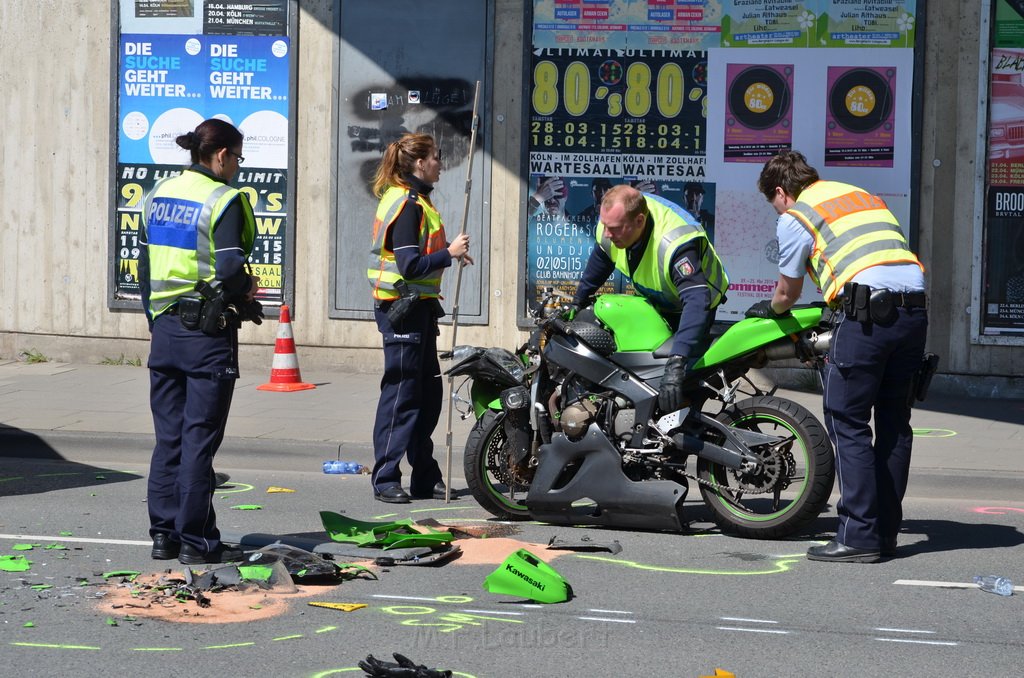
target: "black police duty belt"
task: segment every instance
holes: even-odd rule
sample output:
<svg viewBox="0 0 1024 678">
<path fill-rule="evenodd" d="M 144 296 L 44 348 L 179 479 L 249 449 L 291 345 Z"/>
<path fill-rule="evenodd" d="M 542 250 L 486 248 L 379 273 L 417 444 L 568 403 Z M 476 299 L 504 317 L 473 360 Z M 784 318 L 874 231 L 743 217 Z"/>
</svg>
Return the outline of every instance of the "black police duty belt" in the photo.
<svg viewBox="0 0 1024 678">
<path fill-rule="evenodd" d="M 926 294 L 922 292 L 897 292 L 882 288 L 874 288 L 856 283 L 847 283 L 843 289 L 843 294 L 837 301 L 833 309 L 849 318 L 861 322 L 879 322 L 886 324 L 895 319 L 895 309 L 900 308 L 925 308 L 927 304 Z"/>
</svg>

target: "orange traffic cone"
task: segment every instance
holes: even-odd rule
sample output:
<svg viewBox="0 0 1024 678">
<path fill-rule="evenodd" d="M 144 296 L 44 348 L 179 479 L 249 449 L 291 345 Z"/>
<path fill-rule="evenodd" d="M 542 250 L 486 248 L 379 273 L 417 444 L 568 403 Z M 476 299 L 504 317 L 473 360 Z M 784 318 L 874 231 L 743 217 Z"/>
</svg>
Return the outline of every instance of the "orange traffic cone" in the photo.
<svg viewBox="0 0 1024 678">
<path fill-rule="evenodd" d="M 314 384 L 302 382 L 292 333 L 288 305 L 281 305 L 279 325 L 275 346 L 270 382 L 256 387 L 260 390 L 287 392 L 316 388 Z"/>
</svg>

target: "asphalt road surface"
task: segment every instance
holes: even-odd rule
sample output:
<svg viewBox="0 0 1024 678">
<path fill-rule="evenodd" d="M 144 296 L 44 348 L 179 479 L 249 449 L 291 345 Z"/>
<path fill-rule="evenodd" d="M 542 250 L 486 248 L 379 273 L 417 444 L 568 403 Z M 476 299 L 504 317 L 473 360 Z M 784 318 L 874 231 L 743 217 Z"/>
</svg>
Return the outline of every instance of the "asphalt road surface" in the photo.
<svg viewBox="0 0 1024 678">
<path fill-rule="evenodd" d="M 32 562 L 29 572 L 0 571 L 0 661 L 5 676 L 360 676 L 357 662 L 370 654 L 387 660 L 397 651 L 418 663 L 472 677 L 575 676 L 714 676 L 716 669 L 739 676 L 1019 676 L 1024 658 L 1024 500 L 1019 473 L 926 471 L 913 474 L 898 558 L 872 565 L 814 563 L 802 557 L 808 546 L 827 540 L 835 524 L 832 506 L 807 533 L 787 541 L 755 541 L 724 536 L 714 529 L 694 487 L 685 506 L 692 530 L 684 535 L 527 524 L 497 524 L 467 495 L 449 504 L 431 500 L 396 507 L 372 501 L 366 476 L 322 475 L 314 457 L 291 450 L 221 454 L 216 468 L 231 474 L 231 484 L 216 494 L 218 522 L 224 532 L 298 534 L 322 532 L 318 512 L 326 509 L 364 520 L 433 519 L 457 527 L 481 529 L 530 544 L 531 551 L 546 554 L 549 539 L 621 544 L 621 553 L 565 551 L 550 563 L 571 585 L 575 596 L 563 604 L 540 605 L 483 590 L 482 583 L 500 562 L 376 568 L 378 579 L 358 578 L 275 603 L 275 616 L 245 623 L 197 623 L 155 620 L 133 614 L 134 607 L 112 607 L 110 592 L 123 578 L 103 574 L 123 570 L 160 573 L 179 564 L 150 560 L 145 501 L 147 450 L 117 451 L 84 441 L 71 459 L 23 459 L 12 449 L 0 458 L 0 556 L 23 556 Z M 1019 589 L 1009 598 L 982 592 L 970 584 L 976 574 L 1004 574 L 1014 579 Z M 350 612 L 307 605 L 310 601 L 366 604 Z M 260 511 L 230 508 L 258 504 Z M 295 491 L 267 493 L 271 486 Z"/>
</svg>

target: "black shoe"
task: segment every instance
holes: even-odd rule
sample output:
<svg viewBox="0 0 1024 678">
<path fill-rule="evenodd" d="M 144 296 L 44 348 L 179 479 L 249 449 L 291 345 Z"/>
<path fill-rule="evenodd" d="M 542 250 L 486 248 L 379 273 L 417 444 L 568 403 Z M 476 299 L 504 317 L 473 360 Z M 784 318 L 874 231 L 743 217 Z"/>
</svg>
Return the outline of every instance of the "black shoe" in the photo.
<svg viewBox="0 0 1024 678">
<path fill-rule="evenodd" d="M 811 547 L 807 552 L 806 557 L 810 560 L 832 562 L 874 563 L 880 559 L 880 551 L 876 549 L 860 549 L 844 545 L 832 540 L 825 545 Z"/>
<path fill-rule="evenodd" d="M 890 539 L 883 539 L 880 552 L 882 557 L 895 557 L 897 554 L 897 540 L 895 537 Z"/>
<path fill-rule="evenodd" d="M 411 494 L 413 499 L 427 499 L 444 500 L 446 497 L 446 486 L 443 481 L 439 481 L 429 492 L 420 492 Z M 455 492 L 452 492 L 452 496 L 454 497 Z"/>
<path fill-rule="evenodd" d="M 375 499 L 382 502 L 399 504 L 410 503 L 410 496 L 399 486 L 393 486 L 379 491 L 374 494 Z"/>
<path fill-rule="evenodd" d="M 153 538 L 153 544 L 151 552 L 151 558 L 155 560 L 170 560 L 178 557 L 181 547 L 181 543 L 173 540 L 165 533 L 158 533 Z"/>
<path fill-rule="evenodd" d="M 240 549 L 229 547 L 223 544 L 213 551 L 204 553 L 185 543 L 182 542 L 178 556 L 179 562 L 186 565 L 225 563 L 242 561 L 244 557 L 244 552 Z"/>
</svg>

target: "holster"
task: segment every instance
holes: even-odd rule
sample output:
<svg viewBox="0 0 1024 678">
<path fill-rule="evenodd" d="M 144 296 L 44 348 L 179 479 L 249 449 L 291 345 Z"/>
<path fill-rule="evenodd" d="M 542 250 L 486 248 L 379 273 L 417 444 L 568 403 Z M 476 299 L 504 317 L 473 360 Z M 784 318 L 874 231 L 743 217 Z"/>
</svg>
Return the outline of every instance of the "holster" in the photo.
<svg viewBox="0 0 1024 678">
<path fill-rule="evenodd" d="M 399 280 L 395 285 L 396 290 L 400 293 L 400 297 L 391 303 L 385 313 L 392 326 L 395 327 L 407 316 L 412 309 L 414 304 L 419 300 L 419 292 L 408 287 L 404 280 Z"/>
<path fill-rule="evenodd" d="M 227 325 L 227 321 L 225 317 L 225 312 L 227 304 L 223 296 L 219 294 L 210 299 L 207 299 L 204 304 L 200 318 L 199 327 L 203 334 L 210 336 L 218 336 Z"/>
<path fill-rule="evenodd" d="M 869 300 L 870 316 L 872 321 L 876 324 L 884 326 L 888 326 L 895 322 L 898 317 L 898 313 L 894 296 L 890 290 L 886 289 L 871 290 Z"/>
<path fill-rule="evenodd" d="M 184 329 L 192 331 L 199 329 L 204 303 L 202 299 L 190 297 L 181 297 L 177 303 L 179 319 Z"/>
<path fill-rule="evenodd" d="M 939 356 L 933 353 L 924 353 L 921 364 L 913 377 L 907 401 L 908 406 L 912 407 L 915 401 L 923 401 L 926 399 L 930 384 L 939 364 Z"/>
<path fill-rule="evenodd" d="M 844 284 L 843 293 L 843 309 L 848 319 L 863 323 L 871 321 L 870 300 L 870 287 L 851 282 Z"/>
<path fill-rule="evenodd" d="M 891 291 L 883 288 L 874 290 L 866 285 L 851 282 L 844 284 L 843 303 L 843 309 L 847 318 L 862 323 L 873 323 L 884 326 L 888 326 L 895 322 L 898 317 L 898 312 L 895 297 Z"/>
</svg>

